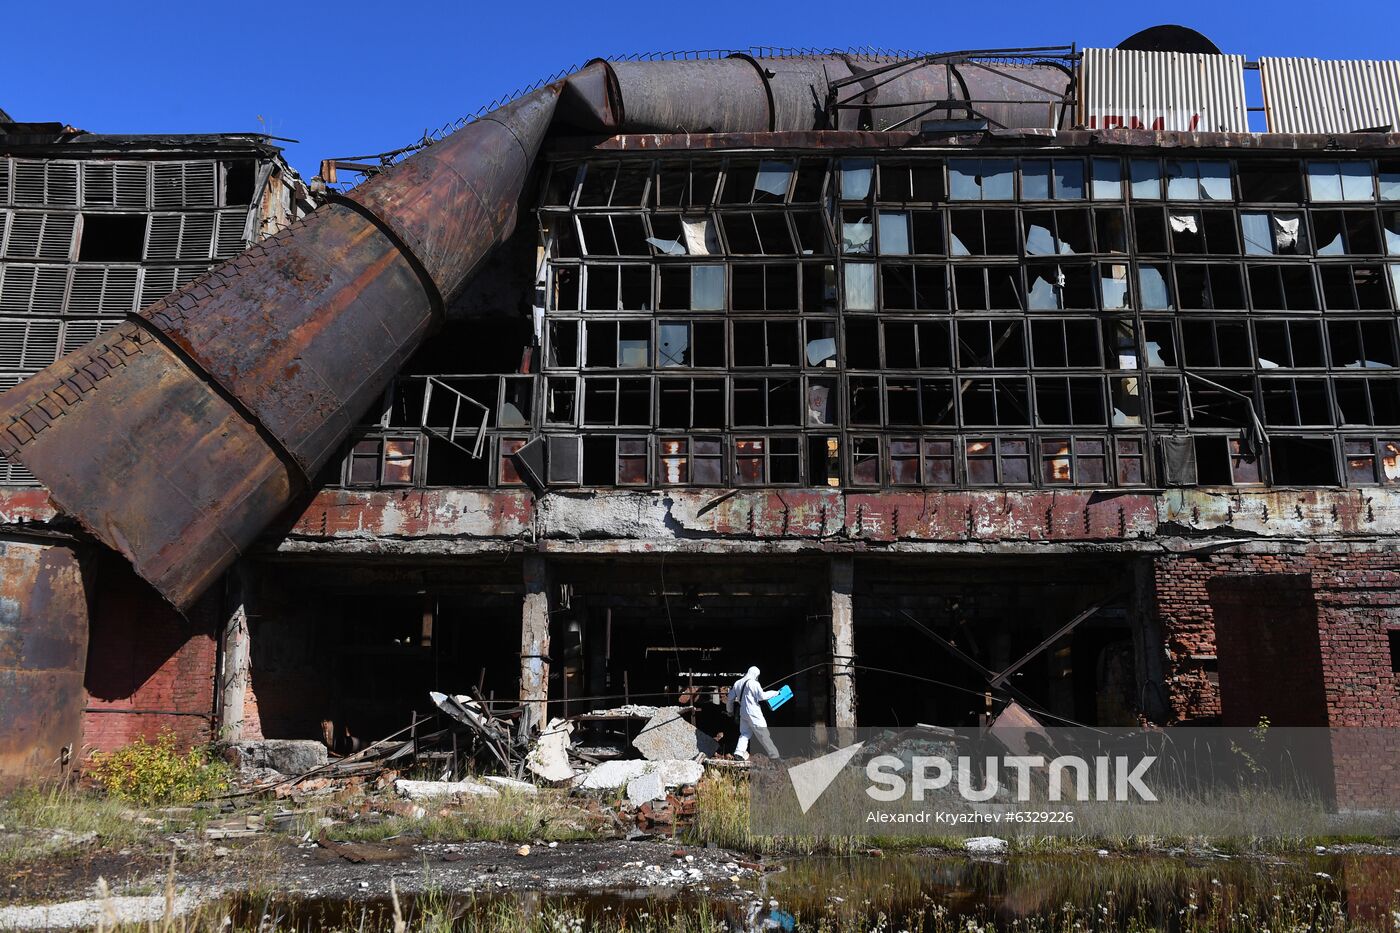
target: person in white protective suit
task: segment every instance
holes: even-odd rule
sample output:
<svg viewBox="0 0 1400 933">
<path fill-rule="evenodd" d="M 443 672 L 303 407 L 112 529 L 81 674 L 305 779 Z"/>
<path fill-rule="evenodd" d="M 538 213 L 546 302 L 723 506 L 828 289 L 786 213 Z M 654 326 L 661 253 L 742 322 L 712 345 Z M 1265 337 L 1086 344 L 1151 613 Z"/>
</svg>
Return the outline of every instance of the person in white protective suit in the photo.
<svg viewBox="0 0 1400 933">
<path fill-rule="evenodd" d="M 735 751 L 735 757 L 745 761 L 749 756 L 747 748 L 751 737 L 756 738 L 760 747 L 770 758 L 779 759 L 780 755 L 769 734 L 762 707 L 764 702 L 778 695 L 779 691 L 764 691 L 759 682 L 759 667 L 750 667 L 744 676 L 735 683 L 728 693 L 726 709 L 731 716 L 738 705 L 740 729 Z"/>
</svg>

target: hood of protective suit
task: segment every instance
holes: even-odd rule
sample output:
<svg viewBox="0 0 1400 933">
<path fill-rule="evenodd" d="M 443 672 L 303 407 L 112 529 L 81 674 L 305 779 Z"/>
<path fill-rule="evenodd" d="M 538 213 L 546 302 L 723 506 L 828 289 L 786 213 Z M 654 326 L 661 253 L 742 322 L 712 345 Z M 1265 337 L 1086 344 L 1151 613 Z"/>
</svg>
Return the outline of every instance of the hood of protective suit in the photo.
<svg viewBox="0 0 1400 933">
<path fill-rule="evenodd" d="M 748 681 L 757 681 L 760 671 L 758 667 L 752 665 L 743 676 L 736 681 L 726 697 L 726 710 L 731 716 L 734 712 L 734 705 L 737 699 L 741 696 L 744 684 Z"/>
</svg>

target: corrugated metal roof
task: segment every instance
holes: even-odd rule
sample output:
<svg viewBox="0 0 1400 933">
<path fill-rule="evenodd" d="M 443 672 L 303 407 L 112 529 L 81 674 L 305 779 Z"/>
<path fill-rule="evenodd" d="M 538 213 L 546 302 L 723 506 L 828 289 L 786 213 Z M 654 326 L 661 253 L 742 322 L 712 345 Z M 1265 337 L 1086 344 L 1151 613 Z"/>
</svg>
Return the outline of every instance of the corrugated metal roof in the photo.
<svg viewBox="0 0 1400 933">
<path fill-rule="evenodd" d="M 1261 58 L 1259 62 L 1264 93 L 1269 131 L 1289 133 L 1344 133 L 1384 126 L 1400 127 L 1400 61 L 1328 60 L 1304 58 Z"/>
<path fill-rule="evenodd" d="M 1217 132 L 1249 132 L 1243 80 L 1244 56 L 1169 52 L 1146 52 L 1112 49 L 1084 49 L 1081 64 L 1081 123 L 1090 129 L 1120 126 L 1157 130 Z"/>
</svg>

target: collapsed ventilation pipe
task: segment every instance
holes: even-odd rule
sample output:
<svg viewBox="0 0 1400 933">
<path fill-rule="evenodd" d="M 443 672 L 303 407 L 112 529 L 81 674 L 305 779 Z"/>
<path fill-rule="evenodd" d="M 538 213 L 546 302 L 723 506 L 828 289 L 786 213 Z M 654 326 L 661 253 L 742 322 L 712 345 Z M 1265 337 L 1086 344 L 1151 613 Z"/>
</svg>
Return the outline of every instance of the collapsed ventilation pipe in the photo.
<svg viewBox="0 0 1400 933">
<path fill-rule="evenodd" d="M 23 464 L 49 488 L 55 506 L 120 554 L 176 607 L 185 610 L 304 491 L 427 334 L 488 251 L 509 236 L 539 148 L 552 125 L 576 132 L 750 132 L 824 129 L 829 82 L 850 77 L 860 66 L 843 56 L 756 59 L 740 56 L 714 60 L 592 63 L 577 74 L 528 94 L 461 129 L 180 290 L 0 396 L 0 453 Z M 948 69 L 931 65 L 868 81 L 864 94 L 890 123 L 920 108 L 914 102 L 949 97 Z M 993 96 L 996 73 L 973 68 L 984 77 L 963 95 L 976 100 Z M 1044 120 L 1043 104 L 1026 105 L 1022 121 Z M 1045 65 L 1037 73 L 1062 82 L 1064 72 Z M 854 127 L 854 113 L 840 110 L 837 122 Z"/>
</svg>

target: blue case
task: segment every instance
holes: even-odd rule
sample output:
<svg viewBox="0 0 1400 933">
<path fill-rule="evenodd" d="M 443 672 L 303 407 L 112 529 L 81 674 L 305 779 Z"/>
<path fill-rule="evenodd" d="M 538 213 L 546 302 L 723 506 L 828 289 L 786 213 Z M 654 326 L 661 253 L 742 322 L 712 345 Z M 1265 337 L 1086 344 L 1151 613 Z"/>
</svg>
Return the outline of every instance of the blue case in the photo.
<svg viewBox="0 0 1400 933">
<path fill-rule="evenodd" d="M 794 693 L 789 685 L 783 685 L 779 690 L 778 695 L 772 698 L 767 701 L 771 710 L 775 710 L 794 697 Z"/>
</svg>

